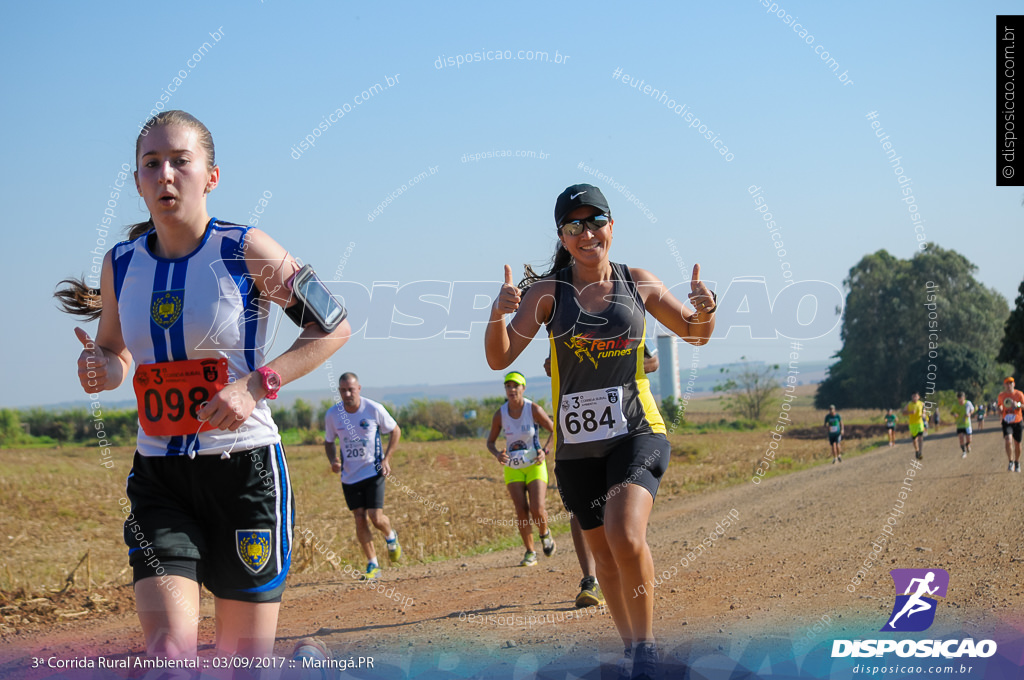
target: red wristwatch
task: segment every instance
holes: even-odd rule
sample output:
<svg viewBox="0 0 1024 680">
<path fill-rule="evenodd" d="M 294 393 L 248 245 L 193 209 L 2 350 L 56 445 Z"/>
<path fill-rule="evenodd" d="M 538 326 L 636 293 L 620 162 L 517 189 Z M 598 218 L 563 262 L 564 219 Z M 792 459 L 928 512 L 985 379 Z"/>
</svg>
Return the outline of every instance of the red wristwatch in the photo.
<svg viewBox="0 0 1024 680">
<path fill-rule="evenodd" d="M 265 398 L 271 400 L 276 399 L 278 391 L 282 385 L 282 381 L 280 375 L 275 371 L 266 366 L 256 369 L 261 376 L 263 387 L 267 393 Z"/>
</svg>

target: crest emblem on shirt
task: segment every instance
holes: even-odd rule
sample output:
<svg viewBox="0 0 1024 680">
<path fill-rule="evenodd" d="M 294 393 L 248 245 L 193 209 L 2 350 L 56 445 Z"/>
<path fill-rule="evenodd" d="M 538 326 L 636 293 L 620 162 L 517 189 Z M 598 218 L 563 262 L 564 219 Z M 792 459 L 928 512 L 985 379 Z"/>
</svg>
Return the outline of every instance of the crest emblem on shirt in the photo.
<svg viewBox="0 0 1024 680">
<path fill-rule="evenodd" d="M 618 402 L 618 389 L 616 388 L 606 390 L 607 395 L 609 403 L 614 404 Z"/>
<path fill-rule="evenodd" d="M 184 289 L 164 291 L 154 291 L 152 295 L 151 310 L 151 317 L 154 322 L 163 329 L 167 329 L 176 323 L 181 316 L 183 308 Z"/>
<path fill-rule="evenodd" d="M 270 530 L 251 530 L 236 530 L 236 547 L 237 553 L 243 564 L 254 574 L 259 572 L 269 561 L 270 553 L 270 542 L 271 534 Z"/>
<path fill-rule="evenodd" d="M 369 429 L 370 425 L 370 421 L 367 419 L 363 419 L 360 421 L 360 425 L 364 430 Z"/>
</svg>

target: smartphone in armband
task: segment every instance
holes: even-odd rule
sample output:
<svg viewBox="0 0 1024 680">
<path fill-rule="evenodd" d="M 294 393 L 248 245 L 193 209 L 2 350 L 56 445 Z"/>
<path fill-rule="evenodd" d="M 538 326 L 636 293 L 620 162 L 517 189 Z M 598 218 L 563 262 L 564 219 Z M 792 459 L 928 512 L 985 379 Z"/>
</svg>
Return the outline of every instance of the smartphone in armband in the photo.
<svg viewBox="0 0 1024 680">
<path fill-rule="evenodd" d="M 287 308 L 286 313 L 301 326 L 315 321 L 324 332 L 331 333 L 347 316 L 347 311 L 334 297 L 317 276 L 311 265 L 306 264 L 294 275 L 290 282 L 291 289 L 300 303 Z"/>
</svg>

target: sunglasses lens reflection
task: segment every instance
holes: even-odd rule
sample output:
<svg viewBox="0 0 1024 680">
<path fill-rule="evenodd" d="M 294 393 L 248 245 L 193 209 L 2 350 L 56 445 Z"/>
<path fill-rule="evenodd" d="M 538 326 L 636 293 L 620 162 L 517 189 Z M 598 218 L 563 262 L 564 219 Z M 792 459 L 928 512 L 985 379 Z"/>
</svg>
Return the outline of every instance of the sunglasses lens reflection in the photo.
<svg viewBox="0 0 1024 680">
<path fill-rule="evenodd" d="M 609 219 L 607 215 L 599 215 L 594 217 L 581 220 L 577 220 L 563 224 L 562 227 L 563 232 L 570 236 L 577 236 L 583 233 L 584 230 L 588 228 L 595 231 L 607 226 Z"/>
</svg>

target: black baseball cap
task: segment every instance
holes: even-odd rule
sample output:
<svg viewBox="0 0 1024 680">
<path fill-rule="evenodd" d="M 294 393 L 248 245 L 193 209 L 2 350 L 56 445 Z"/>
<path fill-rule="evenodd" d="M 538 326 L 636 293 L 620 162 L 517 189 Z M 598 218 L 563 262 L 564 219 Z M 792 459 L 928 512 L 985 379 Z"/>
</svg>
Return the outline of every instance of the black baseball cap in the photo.
<svg viewBox="0 0 1024 680">
<path fill-rule="evenodd" d="M 610 209 L 606 200 L 600 189 L 590 184 L 576 184 L 566 188 L 557 198 L 554 213 L 556 226 L 561 226 L 567 215 L 581 206 L 591 206 L 597 208 L 604 214 L 610 214 Z"/>
</svg>

